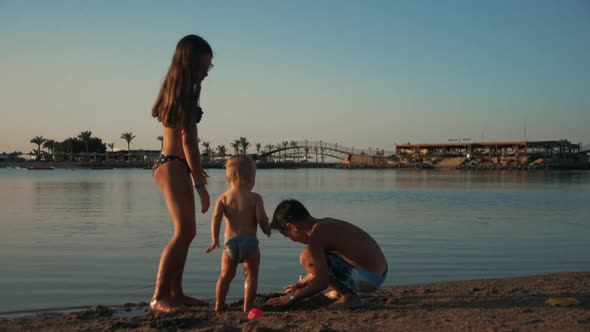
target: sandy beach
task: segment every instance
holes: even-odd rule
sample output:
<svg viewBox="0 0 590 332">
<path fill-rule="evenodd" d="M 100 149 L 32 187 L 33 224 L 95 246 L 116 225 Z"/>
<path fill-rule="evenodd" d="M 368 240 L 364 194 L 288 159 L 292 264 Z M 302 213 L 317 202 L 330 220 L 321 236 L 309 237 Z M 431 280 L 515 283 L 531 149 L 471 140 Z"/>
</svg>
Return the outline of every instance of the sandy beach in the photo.
<svg viewBox="0 0 590 332">
<path fill-rule="evenodd" d="M 473 280 L 384 287 L 375 293 L 364 296 L 365 307 L 332 312 L 324 307 L 331 301 L 321 294 L 285 309 L 264 308 L 263 303 L 269 298 L 279 294 L 265 294 L 258 297 L 255 303 L 265 311 L 264 317 L 249 320 L 241 311 L 239 302 L 233 303 L 229 311 L 219 314 L 214 313 L 212 306 L 195 308 L 188 312 L 176 314 L 151 314 L 147 308 L 147 303 L 129 303 L 114 307 L 95 306 L 87 310 L 64 313 L 45 313 L 10 319 L 0 319 L 0 331 L 237 331 L 436 331 L 590 331 L 590 272 L 569 272 L 553 274 L 510 278 Z M 557 297 L 575 298 L 579 303 L 567 306 L 554 306 L 546 302 Z"/>
</svg>

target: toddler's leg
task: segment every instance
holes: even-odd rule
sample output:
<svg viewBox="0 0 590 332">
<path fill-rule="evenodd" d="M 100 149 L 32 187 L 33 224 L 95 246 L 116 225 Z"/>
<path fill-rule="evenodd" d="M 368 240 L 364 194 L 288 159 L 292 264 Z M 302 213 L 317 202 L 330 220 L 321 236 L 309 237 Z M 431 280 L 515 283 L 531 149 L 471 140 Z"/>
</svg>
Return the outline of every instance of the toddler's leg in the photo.
<svg viewBox="0 0 590 332">
<path fill-rule="evenodd" d="M 217 283 L 216 292 L 216 300 L 215 311 L 223 311 L 226 307 L 225 301 L 231 282 L 235 276 L 237 266 L 237 262 L 230 259 L 225 250 L 222 255 L 221 262 L 221 271 L 220 276 Z"/>
<path fill-rule="evenodd" d="M 244 262 L 245 282 L 245 289 L 244 306 L 243 308 L 244 312 L 248 312 L 252 309 L 252 305 L 257 293 L 258 276 L 260 261 L 260 250 L 258 249 L 251 254 Z"/>
</svg>

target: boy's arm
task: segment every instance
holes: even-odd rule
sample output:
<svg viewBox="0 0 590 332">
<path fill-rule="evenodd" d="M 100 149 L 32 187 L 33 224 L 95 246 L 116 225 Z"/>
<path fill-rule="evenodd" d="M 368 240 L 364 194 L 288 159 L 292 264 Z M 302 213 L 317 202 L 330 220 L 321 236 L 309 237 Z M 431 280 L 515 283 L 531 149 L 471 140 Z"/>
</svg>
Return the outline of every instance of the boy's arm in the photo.
<svg viewBox="0 0 590 332">
<path fill-rule="evenodd" d="M 327 261 L 325 251 L 325 240 L 320 236 L 311 236 L 308 242 L 308 247 L 314 263 L 311 267 L 312 270 L 305 279 L 306 279 L 307 284 L 302 287 L 292 288 L 286 291 L 290 294 L 278 297 L 269 299 L 266 304 L 273 306 L 282 306 L 290 304 L 294 301 L 304 299 L 312 296 L 328 288 L 329 284 L 329 274 Z"/>
<path fill-rule="evenodd" d="M 211 223 L 211 244 L 206 252 L 209 253 L 215 249 L 219 247 L 219 235 L 224 213 L 223 214 L 224 208 L 223 200 L 224 196 L 223 195 L 217 200 Z"/>
<path fill-rule="evenodd" d="M 265 211 L 265 210 L 262 198 L 259 194 L 257 194 L 256 211 L 256 218 L 258 223 L 264 234 L 266 234 L 269 238 L 271 234 L 271 231 L 269 223 L 269 219 Z"/>
<path fill-rule="evenodd" d="M 308 283 L 302 288 L 292 293 L 295 300 L 305 299 L 314 295 L 324 290 L 329 287 L 329 273 L 326 255 L 325 252 L 325 247 L 321 239 L 311 237 L 308 243 L 308 249 L 312 257 L 314 263 L 311 268 L 312 270 L 310 274 L 306 278 L 310 277 Z"/>
</svg>

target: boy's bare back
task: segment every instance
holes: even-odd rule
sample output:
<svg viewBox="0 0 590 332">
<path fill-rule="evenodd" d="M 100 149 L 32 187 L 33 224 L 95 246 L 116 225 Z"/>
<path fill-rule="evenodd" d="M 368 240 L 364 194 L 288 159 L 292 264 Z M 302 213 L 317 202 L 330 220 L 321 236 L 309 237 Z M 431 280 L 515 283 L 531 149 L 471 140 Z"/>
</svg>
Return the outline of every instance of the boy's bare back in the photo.
<svg viewBox="0 0 590 332">
<path fill-rule="evenodd" d="M 363 268 L 378 275 L 382 275 L 387 267 L 386 259 L 380 247 L 374 239 L 367 233 L 356 225 L 341 220 L 330 218 L 319 219 L 312 232 L 308 244 L 310 248 L 317 244 L 323 251 L 328 252 L 336 253 L 351 265 Z"/>
</svg>

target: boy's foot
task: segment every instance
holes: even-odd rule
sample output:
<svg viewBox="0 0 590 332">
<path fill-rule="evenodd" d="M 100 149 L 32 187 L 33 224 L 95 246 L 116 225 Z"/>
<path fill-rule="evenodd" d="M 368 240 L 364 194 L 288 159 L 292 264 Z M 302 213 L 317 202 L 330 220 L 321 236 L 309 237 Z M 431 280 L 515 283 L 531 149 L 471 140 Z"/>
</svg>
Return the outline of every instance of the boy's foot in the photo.
<svg viewBox="0 0 590 332">
<path fill-rule="evenodd" d="M 150 303 L 150 308 L 151 312 L 158 313 L 173 313 L 185 311 L 187 310 L 186 306 L 182 305 L 173 301 L 163 299 L 161 300 L 152 300 Z"/>
<path fill-rule="evenodd" d="M 362 306 L 363 305 L 363 301 L 358 295 L 354 294 L 349 294 L 351 295 L 342 296 L 335 302 L 329 305 L 328 308 L 332 310 L 338 310 L 358 308 Z"/>
<path fill-rule="evenodd" d="M 340 295 L 336 290 L 332 290 L 322 294 L 326 297 L 332 300 L 338 300 L 340 296 Z"/>
<path fill-rule="evenodd" d="M 185 295 L 183 295 L 180 299 L 180 300 L 184 305 L 191 306 L 207 306 L 210 304 L 209 303 L 203 300 L 196 299 L 196 298 Z"/>
</svg>

